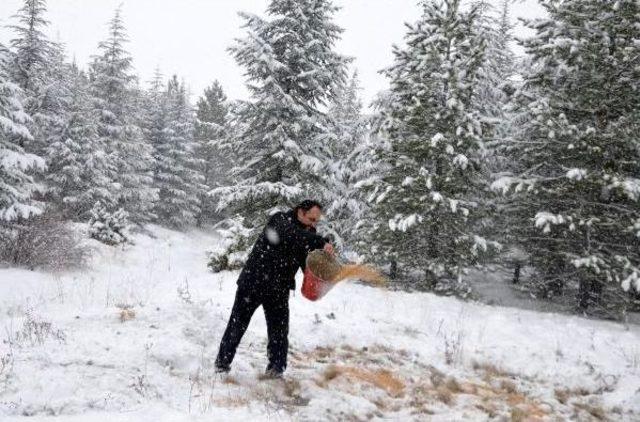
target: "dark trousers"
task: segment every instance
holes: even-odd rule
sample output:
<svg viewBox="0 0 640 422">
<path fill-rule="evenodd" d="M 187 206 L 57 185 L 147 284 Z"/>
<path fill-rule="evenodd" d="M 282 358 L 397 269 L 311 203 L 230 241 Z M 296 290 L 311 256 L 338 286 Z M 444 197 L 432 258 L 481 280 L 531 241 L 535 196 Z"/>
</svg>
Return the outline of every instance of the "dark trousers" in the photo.
<svg viewBox="0 0 640 422">
<path fill-rule="evenodd" d="M 221 342 L 215 365 L 220 368 L 228 368 L 232 362 L 239 344 L 245 332 L 256 309 L 262 304 L 265 315 L 268 338 L 267 353 L 269 363 L 267 369 L 283 372 L 287 365 L 289 317 L 289 309 L 288 305 L 289 291 L 277 292 L 268 294 L 260 293 L 239 286 L 237 290 L 235 300 L 228 323 Z"/>
</svg>

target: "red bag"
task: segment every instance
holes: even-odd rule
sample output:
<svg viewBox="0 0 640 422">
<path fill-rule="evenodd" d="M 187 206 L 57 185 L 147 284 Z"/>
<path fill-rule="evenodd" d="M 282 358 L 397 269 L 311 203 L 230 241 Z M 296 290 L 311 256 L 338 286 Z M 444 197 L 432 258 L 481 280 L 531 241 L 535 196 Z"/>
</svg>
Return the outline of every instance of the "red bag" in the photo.
<svg viewBox="0 0 640 422">
<path fill-rule="evenodd" d="M 311 301 L 315 301 L 321 298 L 328 293 L 328 291 L 332 289 L 335 284 L 325 280 L 321 279 L 313 274 L 309 268 L 305 268 L 303 281 L 301 289 L 302 295 L 306 298 Z"/>
</svg>

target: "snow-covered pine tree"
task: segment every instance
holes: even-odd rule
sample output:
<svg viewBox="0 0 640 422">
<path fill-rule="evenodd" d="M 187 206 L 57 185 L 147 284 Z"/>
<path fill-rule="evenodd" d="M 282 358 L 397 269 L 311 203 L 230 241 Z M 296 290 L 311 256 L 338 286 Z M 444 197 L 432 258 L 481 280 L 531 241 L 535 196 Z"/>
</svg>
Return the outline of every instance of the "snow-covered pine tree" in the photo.
<svg viewBox="0 0 640 422">
<path fill-rule="evenodd" d="M 165 132 L 167 124 L 167 96 L 166 83 L 160 69 L 156 68 L 153 78 L 151 79 L 149 89 L 145 91 L 143 98 L 143 105 L 139 120 L 147 143 L 152 146 L 154 153 L 154 161 L 155 159 L 155 153 L 157 146 L 165 143 Z"/>
<path fill-rule="evenodd" d="M 166 127 L 162 138 L 154 144 L 156 165 L 154 173 L 155 186 L 158 190 L 160 196 L 155 208 L 159 222 L 178 228 L 195 224 L 196 218 L 200 212 L 200 199 L 205 193 L 204 179 L 200 172 L 201 161 L 195 157 L 194 128 L 195 117 L 188 99 L 184 84 L 179 82 L 175 74 L 168 82 L 166 94 Z"/>
<path fill-rule="evenodd" d="M 376 95 L 371 103 L 372 113 L 366 116 L 368 131 L 365 141 L 353 153 L 352 161 L 355 171 L 350 177 L 353 181 L 356 195 L 364 200 L 365 206 L 362 210 L 362 215 L 359 221 L 354 225 L 352 244 L 359 255 L 364 257 L 368 260 L 385 264 L 390 263 L 392 269 L 390 273 L 391 279 L 396 279 L 398 275 L 397 268 L 397 258 L 390 247 L 384 248 L 379 244 L 382 240 L 378 232 L 381 223 L 386 225 L 388 221 L 378 222 L 373 201 L 376 195 L 376 188 L 379 184 L 381 176 L 388 173 L 392 167 L 391 163 L 383 157 L 383 151 L 391 151 L 391 145 L 383 129 L 391 109 L 391 105 L 395 103 L 394 94 L 391 90 L 383 90 Z"/>
<path fill-rule="evenodd" d="M 474 89 L 474 109 L 478 111 L 482 125 L 483 140 L 486 147 L 479 151 L 486 170 L 485 186 L 489 186 L 496 173 L 503 171 L 505 166 L 510 165 L 506 156 L 502 155 L 502 146 L 509 138 L 509 131 L 513 120 L 509 111 L 510 99 L 518 84 L 516 77 L 516 57 L 511 48 L 513 40 L 512 31 L 513 27 L 510 21 L 510 4 L 513 0 L 502 0 L 498 9 L 486 1 L 482 0 L 475 3 L 478 8 L 479 17 L 476 21 L 478 33 L 484 37 L 486 45 L 483 61 L 478 73 L 478 81 Z M 505 207 L 504 199 L 483 189 L 478 191 L 475 200 L 486 210 L 486 218 L 481 220 L 476 230 L 483 235 L 489 236 L 503 244 L 503 253 L 496 257 L 496 262 L 508 266 L 510 270 L 521 265 L 518 251 L 513 248 L 510 239 L 510 222 L 503 211 Z"/>
<path fill-rule="evenodd" d="M 140 108 L 137 120 L 142 130 L 145 142 L 152 147 L 154 181 L 153 185 L 157 193 L 156 180 L 156 173 L 158 169 L 158 151 L 166 144 L 167 116 L 167 85 L 164 77 L 159 68 L 156 68 L 154 75 L 149 83 L 149 88 L 144 91 L 141 99 L 143 106 Z M 155 213 L 152 209 L 150 220 L 157 221 L 158 217 Z"/>
<path fill-rule="evenodd" d="M 19 22 L 9 27 L 16 33 L 16 38 L 11 40 L 11 46 L 15 52 L 11 69 L 11 76 L 24 92 L 35 91 L 43 82 L 42 78 L 46 70 L 46 64 L 49 58 L 51 44 L 44 33 L 44 28 L 50 23 L 43 17 L 47 11 L 47 0 L 24 0 L 23 4 L 14 17 Z"/>
<path fill-rule="evenodd" d="M 97 201 L 89 211 L 90 217 L 88 223 L 88 233 L 90 237 L 108 245 L 113 246 L 123 244 L 130 242 L 128 231 L 129 226 L 127 212 L 120 208 L 114 212 L 109 212 L 101 202 Z"/>
<path fill-rule="evenodd" d="M 42 212 L 41 205 L 33 201 L 32 196 L 35 186 L 33 179 L 29 174 L 29 170 L 34 167 L 44 168 L 44 160 L 40 157 L 25 152 L 21 145 L 32 138 L 26 125 L 29 121 L 29 117 L 22 108 L 20 88 L 9 79 L 9 51 L 0 43 L 0 237 L 5 236 L 5 231 L 12 221 L 29 218 Z"/>
<path fill-rule="evenodd" d="M 11 46 L 14 51 L 13 62 L 11 68 L 11 76 L 15 82 L 31 100 L 35 101 L 35 94 L 46 83 L 45 76 L 51 52 L 51 43 L 47 38 L 43 31 L 49 23 L 44 16 L 47 10 L 46 0 L 24 0 L 23 5 L 14 17 L 17 21 L 16 25 L 9 26 L 17 36 L 11 40 Z M 31 108 L 37 104 L 29 104 Z"/>
<path fill-rule="evenodd" d="M 482 213 L 473 197 L 479 189 L 483 189 L 478 150 L 482 147 L 481 121 L 474 107 L 474 90 L 479 78 L 479 69 L 483 62 L 484 39 L 476 30 L 477 8 L 462 13 L 459 0 L 426 1 L 422 2 L 423 13 L 421 19 L 407 31 L 405 48 L 395 48 L 395 64 L 386 71 L 391 80 L 392 101 L 387 106 L 384 128 L 389 144 L 381 150 L 381 155 L 390 168 L 377 183 L 372 198 L 375 208 L 377 227 L 374 240 L 380 257 L 390 256 L 409 267 L 424 270 L 426 284 L 438 289 L 445 280 L 460 280 L 465 268 L 477 262 L 480 254 L 495 245 L 473 232 Z"/>
<path fill-rule="evenodd" d="M 10 26 L 16 36 L 10 41 L 14 53 L 11 74 L 13 81 L 20 87 L 23 94 L 24 109 L 31 117 L 28 127 L 32 135 L 31 139 L 24 144 L 25 151 L 46 158 L 47 136 L 50 126 L 55 125 L 59 106 L 61 81 L 55 79 L 59 76 L 61 51 L 62 47 L 54 44 L 47 38 L 44 32 L 49 23 L 44 17 L 47 11 L 46 0 L 24 0 L 23 4 L 14 17 L 17 24 Z"/>
<path fill-rule="evenodd" d="M 496 17 L 496 9 L 489 3 L 483 0 L 475 3 L 479 14 L 476 24 L 478 33 L 484 37 L 486 46 L 483 58 L 483 63 L 478 72 L 478 82 L 474 90 L 474 107 L 480 114 L 483 125 L 483 134 L 487 140 L 492 139 L 496 129 L 504 131 L 505 111 L 505 106 L 509 98 L 508 94 L 513 92 L 512 83 L 509 78 L 514 76 L 516 69 L 515 65 L 516 59 L 510 45 L 513 40 L 512 27 L 509 16 L 509 0 L 502 0 L 500 13 Z"/>
<path fill-rule="evenodd" d="M 233 150 L 226 141 L 230 134 L 229 121 L 229 105 L 221 84 L 216 80 L 211 86 L 207 87 L 197 103 L 195 128 L 196 156 L 202 160 L 201 172 L 204 177 L 204 183 L 209 190 L 222 186 L 226 186 L 230 183 L 229 174 L 232 167 Z M 217 215 L 215 201 L 206 193 L 201 196 L 201 212 L 198 218 L 199 224 L 215 221 Z"/>
<path fill-rule="evenodd" d="M 48 187 L 47 197 L 54 206 L 61 210 L 65 217 L 75 220 L 85 220 L 89 211 L 97 201 L 108 201 L 110 181 L 106 174 L 107 165 L 104 146 L 99 143 L 97 128 L 98 117 L 94 108 L 87 76 L 74 64 L 64 65 L 62 78 L 65 94 L 69 95 L 60 111 L 55 125 L 49 125 L 47 148 L 48 173 L 46 178 Z"/>
<path fill-rule="evenodd" d="M 327 226 L 334 237 L 335 243 L 339 250 L 354 249 L 353 244 L 357 237 L 359 226 L 365 214 L 369 208 L 362 191 L 358 189 L 358 182 L 369 175 L 373 149 L 369 140 L 370 122 L 362 113 L 362 102 L 360 96 L 361 89 L 357 73 L 355 70 L 346 84 L 339 89 L 329 108 L 328 116 L 332 127 L 332 136 L 329 140 L 329 159 L 326 176 L 326 182 L 329 187 L 329 199 L 325 212 L 327 216 Z"/>
<path fill-rule="evenodd" d="M 533 70 L 525 77 L 525 86 L 517 96 L 521 113 L 528 115 L 527 121 L 516 128 L 511 152 L 523 170 L 518 174 L 494 182 L 494 188 L 513 194 L 513 216 L 517 222 L 518 236 L 538 272 L 537 279 L 547 294 L 561 294 L 564 287 L 579 283 L 579 304 L 583 309 L 599 301 L 604 291 L 640 289 L 640 144 L 637 134 L 640 126 L 640 8 L 638 2 L 630 0 L 604 2 L 588 0 L 542 2 L 550 17 L 528 22 L 537 34 L 523 44 L 533 59 Z"/>
<path fill-rule="evenodd" d="M 91 92 L 95 100 L 95 107 L 99 117 L 98 126 L 99 143 L 105 145 L 108 165 L 107 174 L 112 182 L 110 187 L 111 195 L 110 202 L 106 205 L 110 208 L 117 206 L 122 207 L 127 211 L 132 221 L 139 224 L 154 218 L 151 211 L 157 198 L 157 191 L 152 187 L 153 177 L 153 162 L 151 146 L 146 142 L 137 121 L 138 111 L 136 107 L 139 103 L 135 76 L 131 72 L 132 60 L 124 46 L 127 40 L 120 9 L 117 9 L 113 18 L 109 24 L 109 34 L 106 40 L 99 43 L 100 54 L 94 57 L 90 67 Z"/>
<path fill-rule="evenodd" d="M 320 109 L 344 81 L 347 60 L 333 50 L 342 30 L 331 19 L 337 8 L 328 0 L 271 0 L 267 9 L 268 19 L 242 13 L 248 34 L 230 49 L 238 64 L 245 68 L 251 99 L 240 107 L 237 125 L 241 130 L 231 141 L 240 159 L 233 173 L 237 181 L 234 185 L 214 189 L 212 193 L 218 202 L 218 209 L 246 215 L 248 221 L 260 224 L 256 217 L 264 218 L 266 213 L 278 207 L 293 203 L 303 197 L 326 198 L 326 190 L 322 178 L 326 171 L 326 147 L 329 128 L 325 125 L 326 119 Z"/>
</svg>

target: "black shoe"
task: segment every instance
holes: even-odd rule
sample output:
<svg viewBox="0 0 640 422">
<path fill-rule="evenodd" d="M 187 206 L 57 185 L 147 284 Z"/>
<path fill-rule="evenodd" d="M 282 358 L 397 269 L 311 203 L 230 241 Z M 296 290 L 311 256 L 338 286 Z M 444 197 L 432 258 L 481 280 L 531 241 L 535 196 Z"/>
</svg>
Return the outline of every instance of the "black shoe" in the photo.
<svg viewBox="0 0 640 422">
<path fill-rule="evenodd" d="M 230 367 L 228 366 L 215 366 L 215 368 L 214 372 L 218 374 L 225 374 L 230 372 Z"/>
<path fill-rule="evenodd" d="M 259 378 L 263 380 L 274 379 L 282 379 L 284 375 L 283 376 L 283 371 L 280 371 L 270 368 L 265 371 L 264 375 L 263 375 Z"/>
</svg>

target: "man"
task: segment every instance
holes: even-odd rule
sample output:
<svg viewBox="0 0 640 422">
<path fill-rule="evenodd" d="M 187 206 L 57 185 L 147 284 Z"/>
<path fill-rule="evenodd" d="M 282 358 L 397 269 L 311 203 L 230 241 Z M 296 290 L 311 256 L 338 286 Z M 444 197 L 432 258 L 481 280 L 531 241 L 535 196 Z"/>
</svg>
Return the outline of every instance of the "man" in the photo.
<svg viewBox="0 0 640 422">
<path fill-rule="evenodd" d="M 304 268 L 307 255 L 312 250 L 323 249 L 333 255 L 333 245 L 314 232 L 322 213 L 322 205 L 316 201 L 306 200 L 287 212 L 278 212 L 271 217 L 256 242 L 238 279 L 238 285 L 235 300 L 227 327 L 222 338 L 218 355 L 215 364 L 217 372 L 228 372 L 241 339 L 245 332 L 256 309 L 262 305 L 266 317 L 268 340 L 267 350 L 269 363 L 265 375 L 274 378 L 280 378 L 286 368 L 288 349 L 289 308 L 288 304 L 289 290 L 295 290 L 295 274 L 299 268 Z"/>
</svg>

